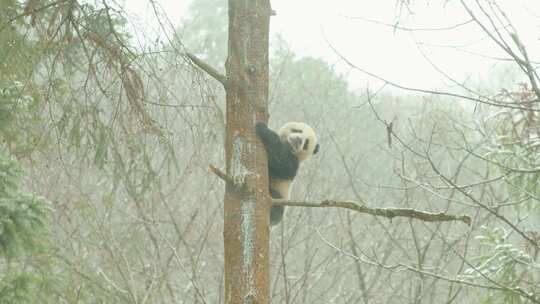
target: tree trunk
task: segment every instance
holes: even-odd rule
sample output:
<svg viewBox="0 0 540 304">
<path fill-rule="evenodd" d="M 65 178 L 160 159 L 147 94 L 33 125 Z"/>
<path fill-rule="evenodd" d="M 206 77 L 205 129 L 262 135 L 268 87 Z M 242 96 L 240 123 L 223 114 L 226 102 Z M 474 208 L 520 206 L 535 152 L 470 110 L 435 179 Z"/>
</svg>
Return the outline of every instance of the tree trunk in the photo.
<svg viewBox="0 0 540 304">
<path fill-rule="evenodd" d="M 270 202 L 268 192 L 268 176 L 264 148 L 255 133 L 255 123 L 259 120 L 266 121 L 268 116 L 267 104 L 268 94 L 268 50 L 269 22 L 271 11 L 269 0 L 229 0 L 229 31 L 228 54 L 226 65 L 227 76 L 226 91 L 227 126 L 225 148 L 226 169 L 227 175 L 233 179 L 234 183 L 227 183 L 224 201 L 224 243 L 225 265 L 225 303 L 269 303 L 269 214 Z"/>
</svg>

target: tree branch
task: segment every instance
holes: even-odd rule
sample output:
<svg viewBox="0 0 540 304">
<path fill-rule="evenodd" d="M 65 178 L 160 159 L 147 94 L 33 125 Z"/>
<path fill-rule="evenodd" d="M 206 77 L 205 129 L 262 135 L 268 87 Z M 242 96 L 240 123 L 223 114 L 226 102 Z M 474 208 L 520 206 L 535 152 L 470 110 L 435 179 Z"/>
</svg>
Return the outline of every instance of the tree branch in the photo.
<svg viewBox="0 0 540 304">
<path fill-rule="evenodd" d="M 286 206 L 309 207 L 313 207 L 317 208 L 322 207 L 335 207 L 348 209 L 363 213 L 390 218 L 391 219 L 395 217 L 405 217 L 412 218 L 428 222 L 460 221 L 461 221 L 469 225 L 471 224 L 471 218 L 466 215 L 454 215 L 443 213 L 434 213 L 419 211 L 408 208 L 374 208 L 370 207 L 350 201 L 342 201 L 326 200 L 319 202 L 293 201 L 282 200 L 272 200 L 274 206 Z"/>
<path fill-rule="evenodd" d="M 231 184 L 235 184 L 233 178 L 229 176 L 225 173 L 221 171 L 221 170 L 210 164 L 208 167 L 208 171 L 215 174 L 217 176 L 226 182 Z"/>
<path fill-rule="evenodd" d="M 203 61 L 194 55 L 188 52 L 185 52 L 186 56 L 197 66 L 219 82 L 225 87 L 223 88 L 227 88 L 227 80 L 226 76 L 222 74 L 216 69 L 207 63 Z"/>
</svg>

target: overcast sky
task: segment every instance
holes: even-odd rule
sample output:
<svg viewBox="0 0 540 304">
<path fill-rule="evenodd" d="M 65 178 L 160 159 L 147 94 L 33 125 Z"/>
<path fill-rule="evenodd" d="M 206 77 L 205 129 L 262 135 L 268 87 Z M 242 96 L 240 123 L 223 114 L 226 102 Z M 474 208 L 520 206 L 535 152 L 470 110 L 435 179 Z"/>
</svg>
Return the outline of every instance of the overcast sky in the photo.
<svg viewBox="0 0 540 304">
<path fill-rule="evenodd" d="M 323 58 L 330 63 L 335 64 L 340 72 L 347 73 L 352 89 L 364 87 L 368 83 L 375 86 L 378 82 L 358 71 L 353 70 L 341 62 L 329 43 L 354 64 L 389 80 L 408 86 L 423 88 L 442 88 L 452 84 L 437 71 L 437 67 L 456 80 L 489 80 L 494 71 L 502 71 L 501 64 L 482 56 L 507 57 L 481 31 L 478 26 L 472 23 L 446 30 L 403 31 L 384 24 L 394 24 L 399 20 L 402 27 L 422 29 L 436 29 L 447 28 L 470 20 L 459 1 L 453 0 L 444 5 L 445 0 L 436 1 L 416 0 L 411 12 L 400 12 L 395 0 L 336 0 L 332 1 L 316 0 L 272 0 L 272 6 L 278 15 L 271 17 L 271 33 L 280 33 L 298 55 L 308 55 Z M 531 59 L 540 60 L 540 0 L 497 0 L 511 20 L 528 49 Z M 127 0 L 126 5 L 139 34 L 143 34 L 147 37 L 154 37 L 162 30 L 148 0 Z M 179 25 L 189 6 L 189 1 L 173 0 L 156 0 L 173 25 Z"/>
</svg>

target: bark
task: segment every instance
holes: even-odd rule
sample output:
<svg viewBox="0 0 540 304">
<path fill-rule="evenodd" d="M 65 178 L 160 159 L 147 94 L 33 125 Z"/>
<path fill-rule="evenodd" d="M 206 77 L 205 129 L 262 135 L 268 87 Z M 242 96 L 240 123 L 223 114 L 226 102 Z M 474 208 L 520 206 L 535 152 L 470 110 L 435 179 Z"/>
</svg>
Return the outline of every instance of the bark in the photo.
<svg viewBox="0 0 540 304">
<path fill-rule="evenodd" d="M 268 77 L 268 52 L 269 22 L 271 11 L 269 0 L 229 0 L 229 31 L 228 54 L 226 65 L 226 106 L 227 122 L 225 148 L 226 174 L 233 180 L 227 183 L 224 201 L 224 243 L 225 265 L 225 303 L 269 303 L 269 209 L 271 204 L 268 193 L 268 175 L 264 148 L 254 132 L 256 120 L 267 121 Z"/>
</svg>

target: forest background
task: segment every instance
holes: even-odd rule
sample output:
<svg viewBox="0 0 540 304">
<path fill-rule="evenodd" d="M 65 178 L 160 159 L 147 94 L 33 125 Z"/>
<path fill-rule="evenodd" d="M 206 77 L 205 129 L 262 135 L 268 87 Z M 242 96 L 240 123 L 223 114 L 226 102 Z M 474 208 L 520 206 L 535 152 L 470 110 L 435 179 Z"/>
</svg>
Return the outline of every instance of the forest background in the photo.
<svg viewBox="0 0 540 304">
<path fill-rule="evenodd" d="M 0 303 L 223 303 L 223 183 L 206 171 L 209 164 L 223 164 L 224 114 L 224 93 L 219 84 L 194 67 L 184 54 L 188 49 L 216 67 L 224 67 L 227 42 L 227 2 L 214 0 L 193 0 L 184 20 L 173 33 L 142 44 L 136 40 L 123 4 L 113 1 L 32 1 L 0 0 L 0 257 Z M 403 218 L 387 219 L 336 209 L 288 208 L 283 224 L 271 230 L 271 294 L 273 303 L 540 303 L 540 201 L 538 148 L 540 141 L 538 59 L 520 35 L 540 37 L 540 18 L 535 26 L 520 32 L 496 1 L 454 1 L 469 18 L 446 28 L 427 29 L 399 23 L 415 13 L 415 2 L 396 1 L 396 19 L 380 26 L 392 26 L 396 36 L 403 32 L 434 30 L 442 36 L 454 27 L 475 27 L 502 55 L 481 57 L 492 62 L 493 69 L 488 78 L 455 79 L 426 56 L 434 71 L 444 77 L 447 87 L 409 87 L 366 71 L 329 40 L 328 47 L 340 62 L 296 54 L 281 35 L 272 36 L 270 64 L 270 126 L 276 128 L 288 121 L 307 121 L 319 134 L 321 153 L 302 166 L 292 197 L 304 201 L 331 199 L 352 200 L 379 207 L 406 207 L 424 211 L 466 214 L 474 219 L 470 227 L 459 222 L 429 223 Z M 348 74 L 359 73 L 371 79 L 369 85 L 351 86 Z M 171 28 L 158 3 L 149 1 L 162 28 Z M 360 43 L 377 44 L 354 36 L 354 31 L 349 35 Z M 467 46 L 449 45 L 454 49 L 468 51 Z M 403 67 L 394 64 L 393 69 L 403 74 Z"/>
</svg>

